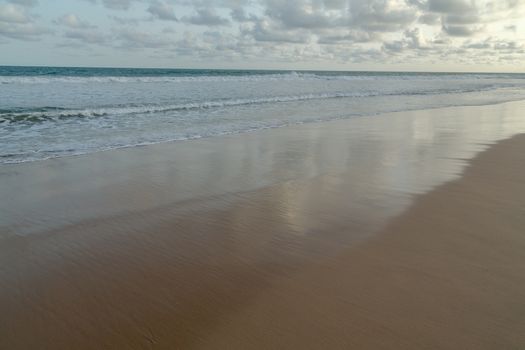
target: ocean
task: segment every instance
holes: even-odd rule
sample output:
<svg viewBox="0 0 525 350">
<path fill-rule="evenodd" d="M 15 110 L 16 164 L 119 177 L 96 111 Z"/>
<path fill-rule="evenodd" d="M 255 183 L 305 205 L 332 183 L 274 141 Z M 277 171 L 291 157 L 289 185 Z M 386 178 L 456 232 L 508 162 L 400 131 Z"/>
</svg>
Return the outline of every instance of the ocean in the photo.
<svg viewBox="0 0 525 350">
<path fill-rule="evenodd" d="M 222 70 L 27 67 L 0 67 L 0 164 L 26 162 L 171 141 L 180 141 L 289 126 L 295 124 L 361 117 L 370 117 L 380 113 L 468 105 L 483 105 L 525 99 L 525 74 L 425 73 L 292 71 Z"/>
</svg>

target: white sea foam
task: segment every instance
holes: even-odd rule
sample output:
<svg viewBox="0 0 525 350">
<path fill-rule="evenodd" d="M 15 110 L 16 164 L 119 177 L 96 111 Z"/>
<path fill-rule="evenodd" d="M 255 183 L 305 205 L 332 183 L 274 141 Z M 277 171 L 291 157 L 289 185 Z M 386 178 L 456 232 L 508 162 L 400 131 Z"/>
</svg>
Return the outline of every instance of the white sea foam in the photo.
<svg viewBox="0 0 525 350">
<path fill-rule="evenodd" d="M 415 109 L 494 103 L 525 98 L 525 80 L 513 75 L 463 74 L 454 75 L 395 73 L 321 73 L 317 72 L 249 73 L 167 71 L 166 75 L 148 76 L 148 70 L 139 71 L 141 75 L 129 76 L 129 70 L 109 69 L 105 70 L 81 69 L 48 69 L 53 75 L 37 75 L 42 69 L 32 68 L 17 69 L 5 67 L 3 75 L 0 68 L 0 163 L 24 162 L 176 140 L 184 140 L 279 127 L 296 124 Z"/>
<path fill-rule="evenodd" d="M 372 73 L 366 74 L 338 74 L 334 73 L 330 74 L 299 72 L 284 72 L 282 73 L 254 74 L 222 75 L 176 75 L 172 76 L 168 75 L 164 76 L 84 76 L 64 75 L 50 76 L 46 75 L 4 76 L 0 76 L 0 84 L 33 84 L 66 83 L 78 84 L 93 83 L 174 83 L 207 82 L 255 82 L 270 81 L 327 80 L 355 81 L 366 80 L 438 80 L 491 79 L 499 77 L 491 74 L 456 74 L 447 75 L 429 74 L 417 74 L 411 75 L 394 73 L 387 75 L 377 75 Z M 522 79 L 525 77 L 502 74 L 502 78 Z"/>
<path fill-rule="evenodd" d="M 274 103 L 295 102 L 299 101 L 367 97 L 382 96 L 433 95 L 449 93 L 461 93 L 485 91 L 494 89 L 493 85 L 477 87 L 467 89 L 437 89 L 429 91 L 400 91 L 387 93 L 379 91 L 368 91 L 348 93 L 341 92 L 337 93 L 308 94 L 300 95 L 276 96 L 246 99 L 236 99 L 203 101 L 191 103 L 160 105 L 139 105 L 113 106 L 94 108 L 66 109 L 57 107 L 32 108 L 27 110 L 21 110 L 17 109 L 9 110 L 0 110 L 0 123 L 33 122 L 56 121 L 71 118 L 85 118 L 126 115 L 164 113 L 171 112 L 230 107 Z"/>
<path fill-rule="evenodd" d="M 0 76 L 0 84 L 35 84 L 58 83 L 72 83 L 76 84 L 89 83 L 174 83 L 197 82 L 224 82 L 228 81 L 235 82 L 243 82 L 252 81 L 256 82 L 263 81 L 278 81 L 295 80 L 318 79 L 323 79 L 323 77 L 314 74 L 290 72 L 292 73 L 272 74 L 229 75 L 208 75 L 182 76 L 183 75 L 172 76 L 73 76 Z"/>
</svg>

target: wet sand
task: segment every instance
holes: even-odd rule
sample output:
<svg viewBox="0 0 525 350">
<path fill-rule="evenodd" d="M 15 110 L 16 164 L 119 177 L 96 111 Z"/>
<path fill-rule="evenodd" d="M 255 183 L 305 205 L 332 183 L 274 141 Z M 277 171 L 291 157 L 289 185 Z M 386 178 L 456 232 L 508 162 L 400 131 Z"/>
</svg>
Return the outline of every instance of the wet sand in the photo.
<svg viewBox="0 0 525 350">
<path fill-rule="evenodd" d="M 372 240 L 342 254 L 333 260 L 304 272 L 263 293 L 254 303 L 227 318 L 202 344 L 202 348 L 222 348 L 357 349 L 521 349 L 525 347 L 525 175 L 525 134 L 504 141 L 477 157 L 461 179 L 445 185 L 418 199 L 407 212 L 395 219 Z"/>
<path fill-rule="evenodd" d="M 525 162 L 525 136 L 510 137 L 524 131 L 522 112 L 525 102 L 489 106 L 398 113 L 349 121 L 306 125 L 220 139 L 162 145 L 0 168 L 0 194 L 8 200 L 1 203 L 0 266 L 0 348 L 12 349 L 285 348 L 426 349 L 519 349 L 525 345 Z"/>
</svg>

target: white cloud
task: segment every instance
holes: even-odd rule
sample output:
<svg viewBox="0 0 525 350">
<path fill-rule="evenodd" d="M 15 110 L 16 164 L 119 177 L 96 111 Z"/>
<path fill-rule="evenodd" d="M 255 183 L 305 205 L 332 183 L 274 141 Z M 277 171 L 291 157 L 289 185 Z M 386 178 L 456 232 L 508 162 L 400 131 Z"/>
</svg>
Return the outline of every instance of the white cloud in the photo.
<svg viewBox="0 0 525 350">
<path fill-rule="evenodd" d="M 106 8 L 116 10 L 128 10 L 133 2 L 137 1 L 141 1 L 139 0 L 101 0 L 101 2 Z M 99 1 L 95 0 L 84 0 L 92 3 L 96 3 Z"/>
<path fill-rule="evenodd" d="M 20 6 L 32 7 L 37 5 L 38 4 L 38 0 L 8 0 L 8 2 L 15 4 L 22 5 Z"/>
<path fill-rule="evenodd" d="M 166 20 L 177 21 L 177 19 L 174 12 L 173 6 L 172 6 L 165 2 L 155 1 L 153 1 L 150 5 L 147 10 L 150 14 L 157 18 L 161 20 Z"/>
<path fill-rule="evenodd" d="M 77 15 L 73 14 L 65 14 L 57 19 L 54 23 L 61 25 L 71 28 L 91 28 L 96 27 L 90 24 L 86 21 L 81 20 Z"/>
<path fill-rule="evenodd" d="M 0 21 L 7 23 L 26 23 L 30 22 L 30 18 L 23 7 L 11 4 L 0 4 Z"/>
<path fill-rule="evenodd" d="M 87 11 L 66 14 L 56 19 L 42 17 L 45 13 L 35 0 L 0 0 L 0 35 L 4 38 L 30 40 L 42 38 L 51 33 L 44 26 L 51 22 L 60 25 L 50 38 L 65 39 L 67 45 L 101 45 L 115 49 L 152 51 L 159 57 L 191 56 L 197 60 L 246 60 L 255 58 L 269 62 L 289 62 L 292 66 L 296 62 L 365 62 L 369 60 L 379 64 L 446 61 L 480 63 L 515 62 L 518 57 L 524 58 L 525 35 L 519 30 L 525 25 L 525 0 L 193 0 L 85 0 L 97 6 L 95 15 Z"/>
<path fill-rule="evenodd" d="M 94 31 L 88 30 L 90 31 L 78 30 L 70 30 L 65 33 L 65 38 L 72 39 L 80 41 L 86 44 L 103 44 L 107 42 L 108 38 L 107 36 L 101 33 Z"/>
<path fill-rule="evenodd" d="M 142 31 L 131 29 L 125 28 L 117 32 L 117 39 L 119 42 L 118 47 L 126 49 L 161 48 L 165 48 L 170 46 L 174 43 L 170 39 L 155 33 Z"/>
<path fill-rule="evenodd" d="M 28 14 L 26 8 L 15 4 L 8 3 L 6 4 L 0 4 L 0 35 L 11 39 L 28 40 L 34 40 L 50 31 L 45 28 L 35 24 L 32 16 Z"/>
<path fill-rule="evenodd" d="M 188 17 L 186 16 L 181 19 L 185 22 L 196 25 L 209 26 L 224 26 L 230 24 L 229 20 L 220 16 L 216 12 L 213 8 L 202 8 L 198 9 L 194 15 Z"/>
</svg>

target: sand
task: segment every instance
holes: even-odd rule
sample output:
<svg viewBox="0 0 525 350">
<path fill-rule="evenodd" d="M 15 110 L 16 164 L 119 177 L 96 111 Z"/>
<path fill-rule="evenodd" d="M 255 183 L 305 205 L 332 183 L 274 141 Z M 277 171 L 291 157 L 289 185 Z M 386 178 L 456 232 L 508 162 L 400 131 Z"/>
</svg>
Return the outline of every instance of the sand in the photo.
<svg viewBox="0 0 525 350">
<path fill-rule="evenodd" d="M 525 347 L 525 156 L 525 134 L 500 143 L 475 159 L 462 178 L 419 198 L 407 212 L 394 220 L 374 239 L 343 254 L 333 261 L 305 272 L 264 293 L 256 302 L 230 317 L 202 343 L 202 348 L 269 348 L 317 349 L 326 348 L 357 349 L 521 349 Z"/>
<path fill-rule="evenodd" d="M 0 204 L 3 233 L 0 238 L 0 349 L 179 349 L 194 348 L 229 349 L 307 348 L 396 349 L 521 349 L 525 344 L 525 160 L 525 135 L 512 136 L 523 130 L 521 112 L 525 103 L 401 113 L 357 120 L 301 126 L 225 138 L 102 153 L 88 156 L 0 168 L 0 191 L 7 200 Z"/>
</svg>

